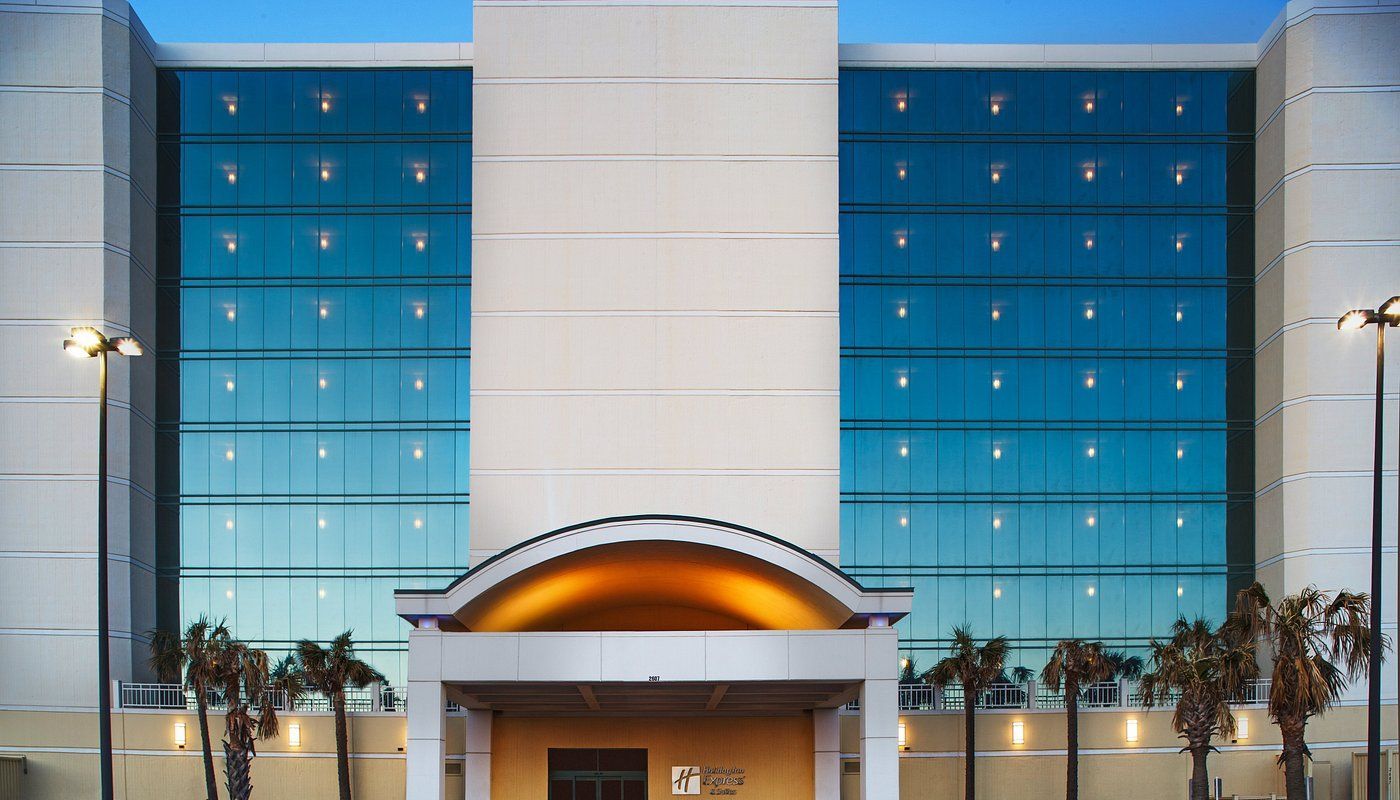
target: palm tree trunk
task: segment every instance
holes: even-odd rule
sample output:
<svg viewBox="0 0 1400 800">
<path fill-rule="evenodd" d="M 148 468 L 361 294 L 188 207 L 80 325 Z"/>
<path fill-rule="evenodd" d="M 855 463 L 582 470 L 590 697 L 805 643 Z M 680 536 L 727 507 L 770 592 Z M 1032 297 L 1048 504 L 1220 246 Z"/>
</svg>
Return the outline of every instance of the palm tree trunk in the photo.
<svg viewBox="0 0 1400 800">
<path fill-rule="evenodd" d="M 225 769 L 230 800 L 249 800 L 252 791 L 251 770 L 251 752 L 224 741 L 225 757 Z"/>
<path fill-rule="evenodd" d="M 335 691 L 332 697 L 335 714 L 338 772 L 339 794 L 340 800 L 352 800 L 349 769 L 348 750 L 348 732 L 344 691 Z"/>
<path fill-rule="evenodd" d="M 975 800 L 976 796 L 975 785 L 975 755 L 976 751 L 975 736 L 975 693 L 970 691 L 965 685 L 964 690 L 965 757 L 965 800 Z"/>
<path fill-rule="evenodd" d="M 1208 744 L 1191 745 L 1190 750 L 1192 762 L 1192 772 L 1189 783 L 1189 794 L 1190 800 L 1209 800 L 1209 780 L 1207 768 L 1207 758 L 1209 750 Z"/>
<path fill-rule="evenodd" d="M 218 800 L 217 780 L 214 768 L 208 718 L 207 693 L 203 687 L 196 687 L 198 719 L 202 746 L 202 756 L 205 776 L 206 790 L 208 800 Z"/>
<path fill-rule="evenodd" d="M 1305 741 L 1306 720 L 1284 719 L 1279 722 L 1283 741 L 1282 760 L 1284 765 L 1286 793 L 1288 800 L 1307 800 L 1307 788 L 1306 769 L 1307 749 Z"/>
<path fill-rule="evenodd" d="M 1067 736 L 1066 793 L 1066 800 L 1078 800 L 1078 758 L 1079 752 L 1078 729 L 1078 699 L 1079 689 L 1077 684 L 1066 679 L 1065 686 Z"/>
</svg>

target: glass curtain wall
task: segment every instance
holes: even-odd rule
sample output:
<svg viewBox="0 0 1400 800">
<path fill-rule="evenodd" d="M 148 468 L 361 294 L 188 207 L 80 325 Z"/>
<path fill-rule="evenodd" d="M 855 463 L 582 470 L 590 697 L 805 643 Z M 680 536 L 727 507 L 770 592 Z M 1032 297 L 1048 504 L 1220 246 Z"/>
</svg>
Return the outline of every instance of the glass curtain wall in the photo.
<svg viewBox="0 0 1400 800">
<path fill-rule="evenodd" d="M 1006 635 L 1016 648 L 1008 665 L 1040 669 L 1058 639 L 1080 636 L 1137 652 L 1179 615 L 1223 618 L 1229 594 L 1252 575 L 1252 73 L 1218 71 L 1012 71 L 855 69 L 841 73 L 842 562 L 845 569 L 868 585 L 914 585 L 915 611 L 901 626 L 906 647 L 925 669 L 941 656 L 953 625 L 969 624 L 979 636 Z"/>
<path fill-rule="evenodd" d="M 159 378 L 158 443 L 161 621 L 172 628 L 202 614 L 227 619 L 236 635 L 277 655 L 300 638 L 326 640 L 349 628 L 364 654 L 397 683 L 404 672 L 406 625 L 394 614 L 392 592 L 395 587 L 442 586 L 467 566 L 469 385 L 471 72 L 464 70 L 187 70 L 161 73 L 159 113 Z"/>
</svg>

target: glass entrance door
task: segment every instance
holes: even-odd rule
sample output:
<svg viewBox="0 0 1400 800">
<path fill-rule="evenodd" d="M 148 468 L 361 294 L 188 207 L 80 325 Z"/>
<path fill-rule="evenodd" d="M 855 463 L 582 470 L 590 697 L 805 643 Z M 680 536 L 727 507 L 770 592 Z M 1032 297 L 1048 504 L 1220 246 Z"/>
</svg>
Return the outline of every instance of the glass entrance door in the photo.
<svg viewBox="0 0 1400 800">
<path fill-rule="evenodd" d="M 646 800 L 646 773 L 621 771 L 609 772 L 587 772 L 551 771 L 549 800 Z"/>
<path fill-rule="evenodd" d="M 549 778 L 548 800 L 646 800 L 647 784 L 647 755 L 645 749 L 629 748 L 587 749 L 567 749 L 549 748 L 548 753 Z"/>
</svg>

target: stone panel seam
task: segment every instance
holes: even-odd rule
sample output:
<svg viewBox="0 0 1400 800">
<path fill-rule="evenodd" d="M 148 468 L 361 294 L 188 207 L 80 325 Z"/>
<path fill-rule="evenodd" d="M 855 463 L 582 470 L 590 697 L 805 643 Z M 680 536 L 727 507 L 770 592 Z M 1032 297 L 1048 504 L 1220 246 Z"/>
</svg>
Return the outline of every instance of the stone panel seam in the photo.
<svg viewBox="0 0 1400 800">
<path fill-rule="evenodd" d="M 1371 546 L 1357 546 L 1353 547 L 1328 547 L 1308 548 L 1285 552 L 1256 563 L 1256 569 L 1262 569 L 1295 558 L 1332 555 L 1370 555 L 1372 551 Z M 1397 547 L 1392 545 L 1382 547 L 1382 553 L 1392 554 L 1397 552 Z"/>
<path fill-rule="evenodd" d="M 0 473 L 0 481 L 55 481 L 96 482 L 97 478 L 96 473 Z M 109 483 L 125 487 L 154 502 L 156 498 L 153 493 L 123 477 L 116 477 L 109 475 L 108 479 Z"/>
<path fill-rule="evenodd" d="M 113 243 L 104 241 L 77 241 L 69 242 L 32 240 L 0 241 L 0 248 L 27 249 L 91 249 L 100 248 L 126 258 L 136 267 L 138 271 L 154 284 L 158 279 L 134 253 Z M 131 335 L 136 335 L 122 323 L 121 328 Z"/>
<path fill-rule="evenodd" d="M 1390 162 L 1374 162 L 1372 163 L 1343 163 L 1311 164 L 1292 171 L 1282 176 L 1257 202 L 1255 206 L 1256 213 L 1288 182 L 1315 172 L 1374 171 L 1387 171 L 1400 170 L 1400 163 Z"/>
<path fill-rule="evenodd" d="M 1288 247 L 1276 256 L 1255 275 L 1255 284 L 1258 285 L 1262 279 L 1266 275 L 1282 262 L 1285 257 L 1314 247 L 1383 247 L 1400 246 L 1400 240 L 1388 239 L 1376 240 L 1349 240 L 1309 241 Z"/>
<path fill-rule="evenodd" d="M 1284 485 L 1302 480 L 1340 478 L 1370 478 L 1374 475 L 1370 469 L 1362 470 L 1308 471 L 1289 475 L 1278 478 L 1255 492 L 1256 500 L 1261 498 L 1266 494 Z M 1382 477 L 1394 477 L 1400 474 L 1396 469 L 1383 469 Z"/>
<path fill-rule="evenodd" d="M 1386 84 L 1376 85 L 1348 85 L 1311 87 L 1293 96 L 1282 101 L 1267 118 L 1256 130 L 1256 138 L 1260 135 L 1279 117 L 1286 107 L 1316 94 L 1380 93 L 1400 91 L 1400 85 Z"/>
<path fill-rule="evenodd" d="M 1363 393 L 1339 394 L 1312 394 L 1299 396 L 1281 401 L 1255 420 L 1256 427 L 1260 425 L 1284 409 L 1300 404 L 1312 402 L 1358 401 L 1373 402 L 1375 397 L 1373 393 Z M 1386 400 L 1393 400 L 1400 399 L 1400 393 L 1384 393 L 1382 397 Z"/>
<path fill-rule="evenodd" d="M 0 636 L 38 636 L 71 638 L 78 637 L 83 638 L 96 637 L 97 633 L 96 629 L 76 628 L 0 628 Z M 137 642 L 147 643 L 151 640 L 148 636 L 127 630 L 112 628 L 110 632 L 111 637 Z"/>
<path fill-rule="evenodd" d="M 96 560 L 96 552 L 25 551 L 0 551 L 0 560 L 7 559 L 43 559 L 66 560 Z M 108 560 L 128 564 L 153 574 L 157 572 L 156 567 L 129 555 L 109 553 Z"/>
</svg>

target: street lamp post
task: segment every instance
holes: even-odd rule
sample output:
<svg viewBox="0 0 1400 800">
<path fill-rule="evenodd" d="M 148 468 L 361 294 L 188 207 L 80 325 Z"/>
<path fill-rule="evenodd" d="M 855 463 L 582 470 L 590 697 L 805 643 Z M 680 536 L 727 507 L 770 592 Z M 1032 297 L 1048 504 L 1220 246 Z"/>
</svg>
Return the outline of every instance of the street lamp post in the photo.
<svg viewBox="0 0 1400 800">
<path fill-rule="evenodd" d="M 107 479 L 107 357 L 109 352 L 132 357 L 142 355 L 142 348 L 134 337 L 107 338 L 95 328 L 83 326 L 70 329 L 70 338 L 64 341 L 64 351 L 76 358 L 97 358 L 99 363 L 99 393 L 97 531 L 97 588 L 99 701 L 100 788 L 102 800 L 112 800 L 114 795 L 111 729 L 111 695 L 109 637 Z"/>
<path fill-rule="evenodd" d="M 1338 330 L 1356 330 L 1375 323 L 1377 329 L 1376 358 L 1376 388 L 1374 420 L 1370 628 L 1368 690 L 1367 780 L 1368 800 L 1380 800 L 1381 665 L 1383 646 L 1381 626 L 1382 572 L 1382 491 L 1384 398 L 1384 353 L 1386 328 L 1400 325 L 1400 295 L 1389 299 L 1376 310 L 1360 309 L 1349 311 L 1338 320 Z"/>
</svg>

